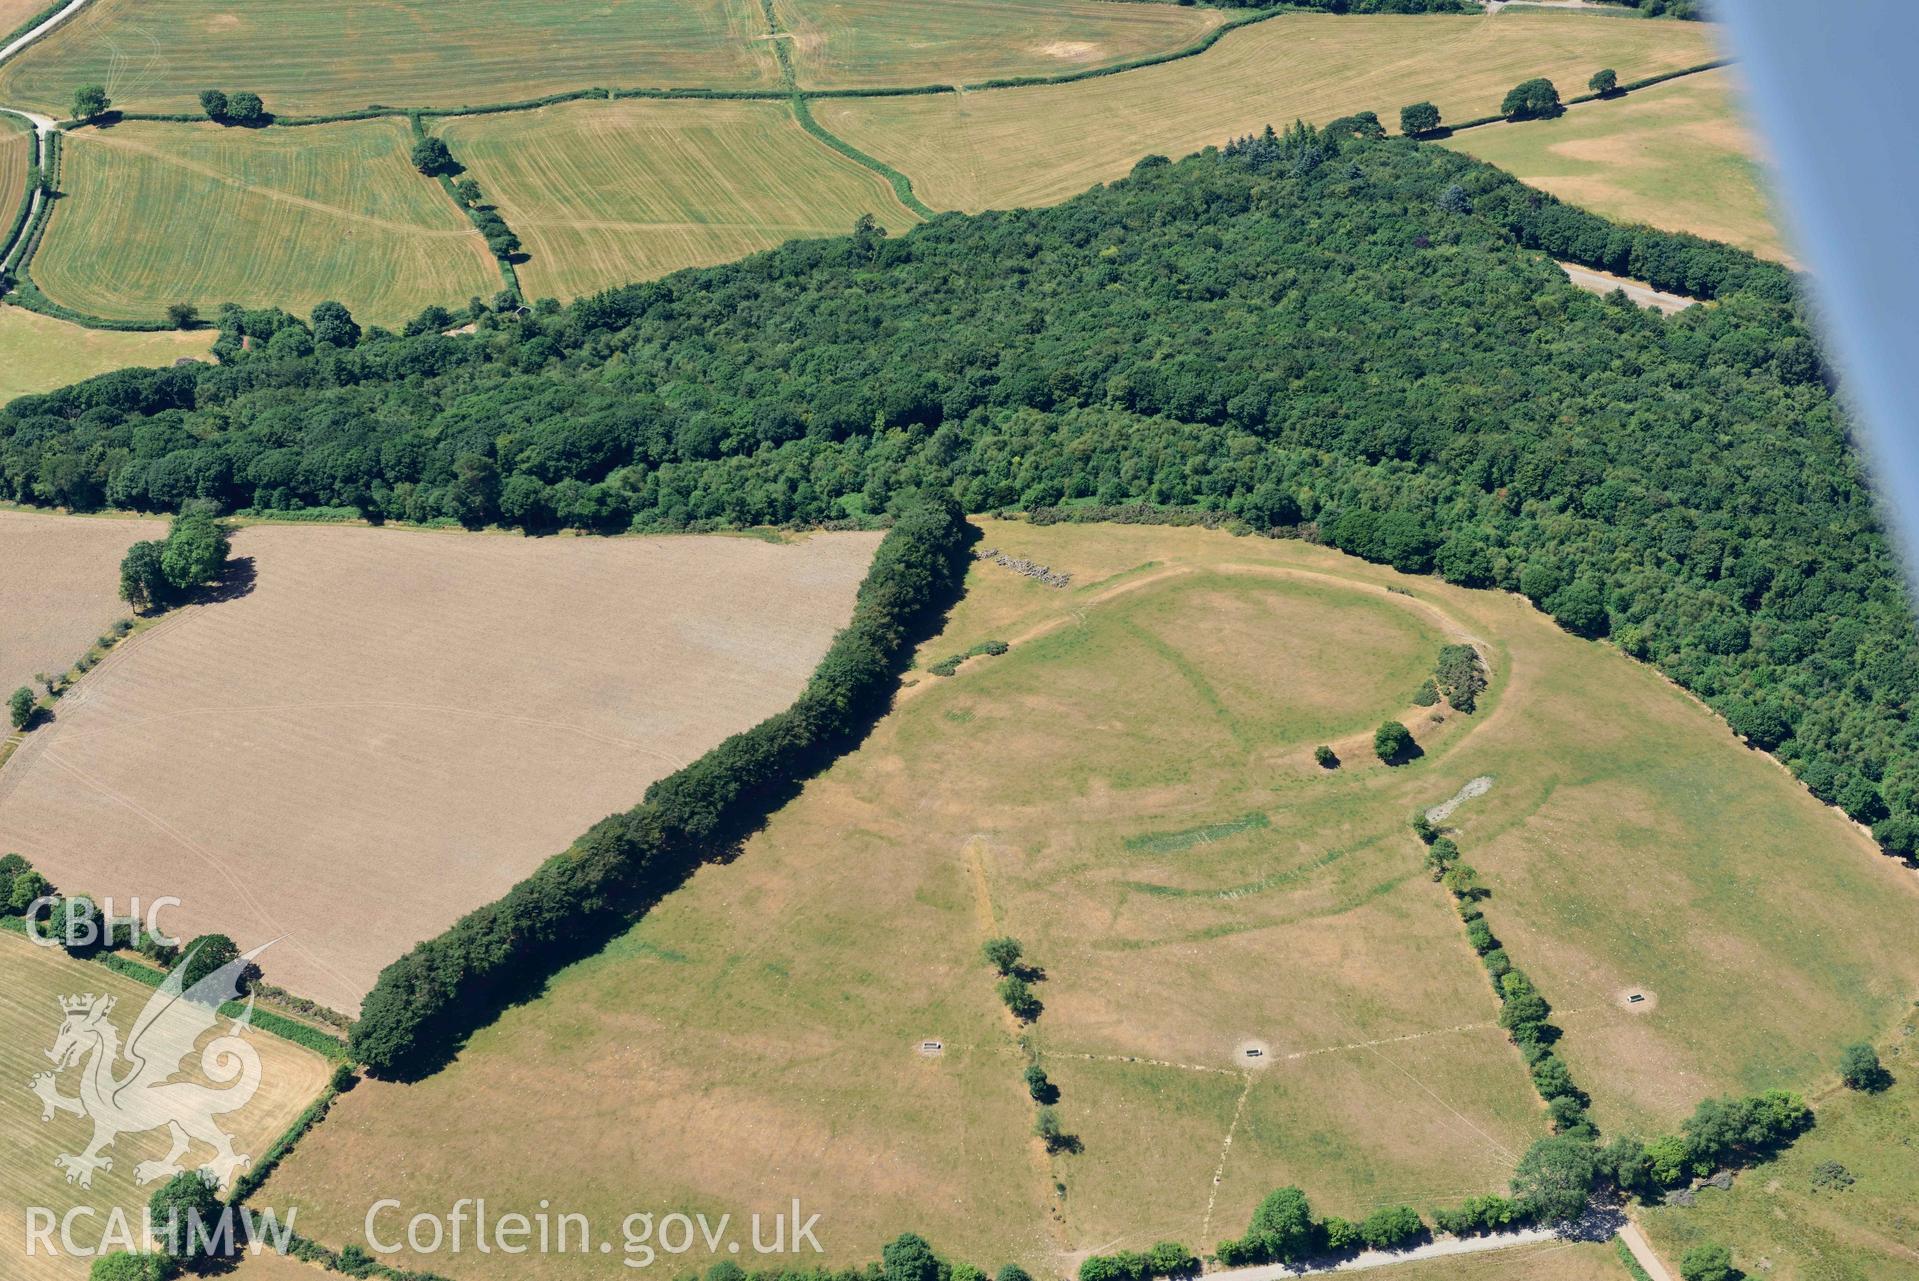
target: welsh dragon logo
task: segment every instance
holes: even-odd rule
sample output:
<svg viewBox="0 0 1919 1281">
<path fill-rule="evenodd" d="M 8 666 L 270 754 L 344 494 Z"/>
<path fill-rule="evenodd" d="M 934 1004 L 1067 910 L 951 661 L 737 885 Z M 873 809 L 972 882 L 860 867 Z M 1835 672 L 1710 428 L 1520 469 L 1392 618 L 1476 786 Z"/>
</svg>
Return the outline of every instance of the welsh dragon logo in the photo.
<svg viewBox="0 0 1919 1281">
<path fill-rule="evenodd" d="M 183 990 L 190 951 L 144 1006 L 122 1048 L 117 1027 L 108 1019 L 116 1000 L 89 994 L 59 998 L 63 1020 L 52 1048 L 45 1053 L 56 1067 L 35 1076 L 29 1084 L 43 1104 L 43 1123 L 64 1112 L 94 1121 L 92 1140 L 79 1154 L 61 1154 L 54 1160 L 69 1182 L 90 1189 L 95 1171 L 112 1169 L 112 1158 L 103 1154 L 119 1137 L 165 1128 L 170 1132 L 171 1148 L 162 1160 L 140 1162 L 133 1171 L 140 1185 L 166 1179 L 184 1170 L 181 1160 L 196 1141 L 213 1149 L 212 1158 L 201 1166 L 224 1188 L 252 1159 L 235 1151 L 232 1139 L 215 1119 L 245 1107 L 259 1089 L 262 1068 L 255 1048 L 244 1039 L 251 1027 L 253 1001 L 198 1055 L 201 1072 L 220 1089 L 191 1080 L 174 1080 L 204 1034 L 220 1023 L 219 1007 L 237 997 L 242 973 L 267 944 L 234 959 Z M 60 1094 L 58 1077 L 78 1066 L 78 1097 Z"/>
</svg>

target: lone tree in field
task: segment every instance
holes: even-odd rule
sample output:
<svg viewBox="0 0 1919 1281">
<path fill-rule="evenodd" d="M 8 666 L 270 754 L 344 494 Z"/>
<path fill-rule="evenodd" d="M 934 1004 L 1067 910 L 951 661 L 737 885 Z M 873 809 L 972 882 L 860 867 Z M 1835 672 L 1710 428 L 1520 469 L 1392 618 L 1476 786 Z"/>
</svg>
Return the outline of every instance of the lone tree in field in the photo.
<svg viewBox="0 0 1919 1281">
<path fill-rule="evenodd" d="M 982 947 L 982 953 L 985 959 L 997 969 L 1001 975 L 1011 975 L 1016 968 L 1023 954 L 1023 949 L 1018 940 L 1007 935 L 988 940 Z"/>
<path fill-rule="evenodd" d="M 1683 1281 L 1734 1281 L 1743 1274 L 1734 1267 L 1730 1251 L 1724 1245 L 1704 1244 L 1688 1249 L 1681 1258 L 1680 1270 Z"/>
<path fill-rule="evenodd" d="M 1402 133 L 1409 137 L 1418 137 L 1440 128 L 1441 113 L 1435 105 L 1427 100 L 1402 107 L 1400 114 L 1400 126 Z"/>
<path fill-rule="evenodd" d="M 1549 117 L 1558 114 L 1562 109 L 1558 91 L 1551 81 L 1545 78 L 1535 78 L 1520 83 L 1507 93 L 1501 102 L 1500 113 L 1511 121 Z"/>
<path fill-rule="evenodd" d="M 1387 721 L 1380 726 L 1374 735 L 1373 744 L 1375 752 L 1380 760 L 1390 765 L 1398 763 L 1407 758 L 1416 747 L 1413 737 L 1403 724 L 1396 721 Z"/>
<path fill-rule="evenodd" d="M 106 113 L 111 105 L 111 101 L 102 85 L 85 85 L 76 90 L 72 106 L 72 113 L 74 118 L 81 121 L 91 121 Z"/>
<path fill-rule="evenodd" d="M 1842 1082 L 1851 1089 L 1870 1092 L 1882 1090 L 1891 1083 L 1890 1075 L 1883 1066 L 1874 1048 L 1869 1043 L 1857 1043 L 1844 1047 L 1840 1062 L 1840 1074 Z"/>
<path fill-rule="evenodd" d="M 9 710 L 11 723 L 14 729 L 23 730 L 33 719 L 36 708 L 36 702 L 29 688 L 22 686 L 14 691 L 9 699 Z"/>
<path fill-rule="evenodd" d="M 228 97 L 227 104 L 226 120 L 233 124 L 244 126 L 255 126 L 265 123 L 268 117 L 263 101 L 259 94 L 251 91 L 238 91 Z"/>
<path fill-rule="evenodd" d="M 222 90 L 209 88 L 201 91 L 199 97 L 200 106 L 208 119 L 217 122 L 224 122 L 228 116 L 229 104 L 227 95 Z"/>
<path fill-rule="evenodd" d="M 1025 980 L 1015 975 L 1009 975 L 1000 981 L 997 990 L 1000 997 L 1016 1018 L 1023 1022 L 1031 1022 L 1037 1018 L 1043 1007 Z"/>
<path fill-rule="evenodd" d="M 453 168 L 453 160 L 450 152 L 443 140 L 430 136 L 421 139 L 414 144 L 411 153 L 411 161 L 419 172 L 428 176 L 436 176 L 446 173 Z"/>
<path fill-rule="evenodd" d="M 1618 83 L 1618 78 L 1615 70 L 1609 68 L 1596 71 L 1588 81 L 1588 86 L 1591 91 L 1601 96 L 1610 95 L 1616 91 Z"/>
</svg>

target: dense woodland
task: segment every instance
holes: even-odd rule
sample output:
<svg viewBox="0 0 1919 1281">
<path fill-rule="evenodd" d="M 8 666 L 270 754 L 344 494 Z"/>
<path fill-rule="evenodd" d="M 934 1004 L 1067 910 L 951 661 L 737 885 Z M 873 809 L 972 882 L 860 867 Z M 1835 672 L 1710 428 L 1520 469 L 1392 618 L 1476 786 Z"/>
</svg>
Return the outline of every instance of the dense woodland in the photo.
<svg viewBox="0 0 1919 1281">
<path fill-rule="evenodd" d="M 309 326 L 276 312 L 228 313 L 220 366 L 117 372 L 0 412 L 0 495 L 34 503 L 169 510 L 198 497 L 232 508 L 350 508 L 378 517 L 610 531 L 870 520 L 908 486 L 951 492 L 968 511 L 1136 504 L 1210 511 L 1465 584 L 1521 590 L 1575 632 L 1612 636 L 1724 711 L 1735 727 L 1910 856 L 1919 830 L 1919 739 L 1907 719 L 1919 682 L 1906 597 L 1789 274 L 1711 241 L 1614 225 L 1545 196 L 1480 161 L 1348 123 L 1245 139 L 1176 164 L 1150 157 L 1127 179 L 1051 209 L 941 217 L 899 239 L 870 227 L 520 316 L 483 315 L 477 336 L 362 332 L 335 306 Z M 1717 301 L 1670 318 L 1578 291 L 1532 246 Z"/>
</svg>

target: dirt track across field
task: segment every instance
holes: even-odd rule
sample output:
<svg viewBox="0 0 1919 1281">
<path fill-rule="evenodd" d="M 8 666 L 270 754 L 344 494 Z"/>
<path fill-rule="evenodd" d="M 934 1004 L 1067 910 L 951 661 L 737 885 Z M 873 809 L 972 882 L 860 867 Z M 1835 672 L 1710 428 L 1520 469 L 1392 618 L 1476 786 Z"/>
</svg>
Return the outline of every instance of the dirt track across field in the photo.
<svg viewBox="0 0 1919 1281">
<path fill-rule="evenodd" d="M 744 538 L 543 539 L 328 527 L 253 527 L 236 534 L 233 550 L 255 580 L 238 598 L 188 608 L 119 647 L 75 688 L 0 774 L 0 848 L 20 851 L 63 889 L 101 895 L 181 898 L 166 927 L 174 933 L 228 932 L 245 947 L 279 936 L 268 979 L 350 1013 L 385 963 L 507 889 L 599 818 L 638 802 L 649 783 L 790 703 L 846 618 L 878 536 L 841 533 L 781 546 Z"/>
</svg>

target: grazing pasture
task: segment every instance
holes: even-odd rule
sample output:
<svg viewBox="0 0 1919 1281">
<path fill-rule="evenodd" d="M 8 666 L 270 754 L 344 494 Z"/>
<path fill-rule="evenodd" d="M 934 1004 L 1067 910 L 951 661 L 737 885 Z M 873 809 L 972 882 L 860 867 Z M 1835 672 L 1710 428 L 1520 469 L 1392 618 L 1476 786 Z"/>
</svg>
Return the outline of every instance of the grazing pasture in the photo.
<svg viewBox="0 0 1919 1281">
<path fill-rule="evenodd" d="M 0 510 L 0 639 L 0 699 L 21 685 L 32 685 L 37 696 L 42 691 L 32 677 L 39 671 L 58 676 L 84 654 L 102 632 L 130 611 L 117 595 L 120 561 L 133 542 L 165 535 L 164 522 L 134 518 L 75 518 L 39 512 Z"/>
<path fill-rule="evenodd" d="M 1475 129 L 1455 136 L 1448 144 L 1490 162 L 1563 199 L 1612 218 L 1690 232 L 1740 246 L 1755 253 L 1793 264 L 1768 196 L 1759 142 L 1742 118 L 1736 68 L 1725 68 L 1645 88 L 1618 100 L 1576 105 L 1557 119 Z"/>
<path fill-rule="evenodd" d="M 1630 1275 L 1620 1262 L 1613 1244 L 1558 1240 L 1479 1253 L 1395 1265 L 1387 1275 L 1395 1281 L 1630 1281 Z"/>
<path fill-rule="evenodd" d="M 1388 129 L 1396 129 L 1400 106 L 1429 98 L 1450 121 L 1493 114 L 1504 92 L 1525 77 L 1548 75 L 1570 96 L 1598 68 L 1611 66 L 1624 81 L 1707 61 L 1716 54 L 1707 24 L 1650 23 L 1569 13 L 1509 10 L 1490 16 L 1373 16 L 1289 14 L 1230 33 L 1204 55 L 1127 73 L 1063 85 L 952 95 L 819 102 L 813 108 L 820 121 L 847 141 L 912 176 L 918 196 L 936 208 L 975 210 L 1059 202 L 1095 183 L 1120 178 L 1146 153 L 1180 156 L 1272 124 L 1280 128 L 1298 117 L 1316 124 L 1361 110 L 1375 110 Z"/>
<path fill-rule="evenodd" d="M 807 88 L 861 88 L 929 84 L 968 84 L 999 77 L 1060 74 L 1095 68 L 1184 48 L 1226 20 L 1226 13 L 1216 9 L 1159 4 L 1116 5 L 1107 0 L 957 0 L 940 4 L 902 4 L 895 0 L 776 0 L 775 13 L 791 36 L 798 83 Z"/>
<path fill-rule="evenodd" d="M 1880 1055 L 1895 1080 L 1883 1093 L 1863 1094 L 1841 1089 L 1819 1101 L 1817 1125 L 1774 1163 L 1739 1175 L 1730 1191 L 1704 1190 L 1690 1207 L 1660 1206 L 1644 1214 L 1645 1229 L 1665 1258 L 1674 1259 L 1703 1241 L 1730 1245 L 1746 1273 L 1778 1281 L 1852 1281 L 1907 1281 L 1919 1272 L 1919 1146 L 1913 1141 L 1919 1127 L 1919 1010 L 1909 1010 L 1903 1024 L 1878 1039 Z M 1760 1258 L 1771 1262 L 1766 1270 L 1756 1266 Z"/>
<path fill-rule="evenodd" d="M 13 306 L 0 306 L 0 404 L 22 395 L 43 393 L 117 368 L 170 365 L 181 358 L 205 358 L 217 334 L 211 329 L 187 332 L 129 332 L 92 329 Z"/>
<path fill-rule="evenodd" d="M 453 305 L 498 293 L 501 278 L 478 233 L 437 184 L 419 175 L 408 162 L 409 136 L 403 121 L 381 120 L 294 130 L 251 130 L 134 123 L 71 134 L 63 151 L 60 200 L 31 268 L 34 280 L 53 300 L 82 312 L 112 318 L 156 319 L 171 302 L 191 302 L 209 315 L 223 302 L 280 307 L 304 315 L 320 300 L 340 300 L 364 323 L 397 324 L 430 303 Z"/>
<path fill-rule="evenodd" d="M 1608 1131 L 1669 1125 L 1708 1092 L 1823 1084 L 1838 1046 L 1908 1011 L 1919 967 L 1903 944 L 1919 914 L 1913 879 L 1678 690 L 1606 647 L 1566 635 L 1517 597 L 1449 588 L 1308 546 L 1198 530 L 983 522 L 985 544 L 1073 575 L 1061 591 L 984 560 L 887 720 L 722 866 L 708 866 L 625 936 L 474 1037 L 456 1063 L 422 1084 L 357 1089 L 268 1187 L 326 1239 L 354 1242 L 370 1196 L 424 1208 L 479 1194 L 502 1209 L 547 1197 L 602 1219 L 635 1202 L 742 1214 L 811 1188 L 831 1262 L 867 1259 L 906 1223 L 958 1258 L 1065 1269 L 1078 1251 L 1232 1236 L 1271 1187 L 1298 1182 L 1321 1212 L 1351 1216 L 1402 1200 L 1424 1209 L 1498 1187 L 1546 1122 L 1446 893 L 1426 877 L 1407 816 L 1491 775 L 1447 820 L 1491 889 L 1487 917 L 1557 1010 L 1565 1055 Z M 1486 654 L 1493 682 L 1474 716 L 1407 706 L 1439 643 L 1464 637 Z M 1002 932 L 1024 941 L 1044 1010 L 1022 1037 L 997 1001 L 979 943 Z M 1061 1091 L 1059 1117 L 1083 1150 L 1049 1155 L 1030 1137 L 1033 1109 L 1018 1075 L 1032 1054 Z M 1430 1265 L 1436 1277 L 1617 1275 L 1590 1250 L 1526 1267 L 1461 1260 Z M 1370 756 L 1371 728 L 1393 713 L 1413 729 L 1424 755 L 1392 769 Z M 939 678 L 926 668 L 996 638 L 1012 645 Z M 529 1266 L 543 1279 L 593 1276 L 588 1262 L 551 1255 Z M 1657 994 L 1647 1008 L 1617 1004 L 1629 984 Z M 1337 771 L 1313 763 L 1315 742 L 1336 747 Z M 506 1275 L 475 1257 L 473 1276 Z"/>
<path fill-rule="evenodd" d="M 10 1259 L 8 1276 L 32 1280 L 87 1277 L 88 1259 L 25 1252 L 26 1207 L 46 1207 L 61 1217 L 75 1207 L 94 1207 L 95 1214 L 75 1219 L 75 1237 L 91 1246 L 88 1234 L 104 1232 L 111 1209 L 125 1209 L 135 1225 L 154 1188 L 136 1183 L 136 1165 L 165 1156 L 168 1146 L 166 1130 L 122 1134 L 108 1151 L 112 1168 L 95 1173 L 90 1190 L 67 1183 L 54 1157 L 83 1151 L 93 1131 L 90 1121 L 63 1112 L 43 1123 L 41 1102 L 26 1083 L 51 1066 L 46 1056 L 62 1024 L 60 998 L 89 994 L 114 998 L 110 1021 L 125 1038 L 153 990 L 97 964 L 75 960 L 58 950 L 33 945 L 18 933 L 0 932 L 0 1080 L 0 1128 L 8 1137 L 8 1159 L 0 1165 L 0 1238 Z M 260 1086 L 246 1106 L 221 1118 L 237 1153 L 258 1158 L 320 1092 L 331 1065 L 319 1055 L 256 1029 L 247 1036 L 261 1062 Z M 180 1078 L 219 1088 L 222 1083 L 203 1076 L 198 1053 L 186 1058 Z M 69 1070 L 57 1080 L 62 1094 L 76 1094 L 79 1071 Z M 212 1149 L 196 1144 L 184 1157 L 188 1166 L 210 1159 Z M 226 1029 L 202 1034 L 201 1048 Z"/>
<path fill-rule="evenodd" d="M 606 0 L 591 6 L 555 5 L 549 0 L 483 0 L 455 5 L 433 0 L 335 0 L 290 6 L 269 0 L 99 0 L 0 70 L 0 100 L 53 112 L 65 111 L 76 85 L 100 82 L 123 110 L 198 112 L 198 90 L 210 86 L 257 91 L 273 113 L 303 115 L 355 111 L 373 104 L 455 106 L 519 100 L 590 87 L 701 85 L 722 88 L 771 88 L 777 81 L 777 64 L 762 40 L 763 21 L 757 0 Z"/>
<path fill-rule="evenodd" d="M 34 732 L 0 775 L 0 849 L 18 850 L 60 886 L 101 894 L 179 897 L 185 930 L 228 932 L 244 946 L 285 934 L 267 967 L 272 981 L 350 1013 L 386 962 L 504 891 L 600 817 L 637 802 L 649 783 L 789 703 L 847 615 L 877 536 L 830 534 L 783 546 L 746 538 L 544 539 L 328 527 L 252 526 L 233 539 L 244 572 L 238 597 L 183 610 L 117 649 L 61 702 L 57 721 Z"/>
<path fill-rule="evenodd" d="M 863 212 L 895 231 L 916 222 L 880 177 L 804 133 L 785 102 L 629 101 L 567 104 L 532 112 L 455 119 L 438 130 L 525 244 L 529 258 L 518 270 L 527 295 L 567 299 L 689 267 L 725 262 L 797 237 L 845 234 Z"/>
</svg>

